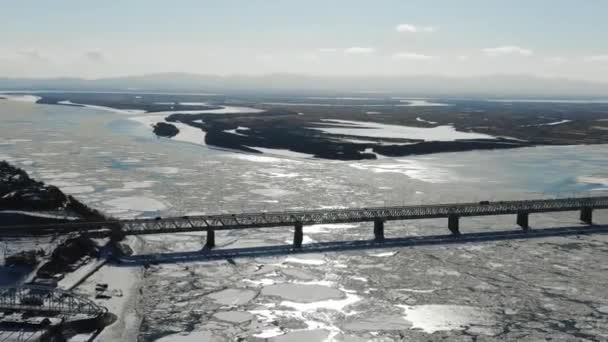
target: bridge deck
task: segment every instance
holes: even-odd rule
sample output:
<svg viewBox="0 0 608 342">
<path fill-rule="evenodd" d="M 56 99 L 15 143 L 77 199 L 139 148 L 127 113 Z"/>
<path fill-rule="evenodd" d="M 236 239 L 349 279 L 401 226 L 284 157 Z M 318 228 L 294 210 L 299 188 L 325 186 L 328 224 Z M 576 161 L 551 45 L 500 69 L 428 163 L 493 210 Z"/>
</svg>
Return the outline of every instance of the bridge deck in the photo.
<svg viewBox="0 0 608 342">
<path fill-rule="evenodd" d="M 134 235 L 240 229 L 289 226 L 296 226 L 296 230 L 303 225 L 358 222 L 363 222 L 436 218 L 449 218 L 452 226 L 458 217 L 518 214 L 518 221 L 527 225 L 527 217 L 519 217 L 531 213 L 585 210 L 590 220 L 592 209 L 608 209 L 608 196 L 600 197 L 508 201 L 481 203 L 463 203 L 348 209 L 313 210 L 212 215 L 173 217 L 158 219 L 136 219 L 99 222 L 80 222 L 48 225 L 0 227 L 0 233 L 5 232 L 50 232 L 54 233 L 80 231 L 90 231 L 120 227 L 125 235 Z"/>
</svg>

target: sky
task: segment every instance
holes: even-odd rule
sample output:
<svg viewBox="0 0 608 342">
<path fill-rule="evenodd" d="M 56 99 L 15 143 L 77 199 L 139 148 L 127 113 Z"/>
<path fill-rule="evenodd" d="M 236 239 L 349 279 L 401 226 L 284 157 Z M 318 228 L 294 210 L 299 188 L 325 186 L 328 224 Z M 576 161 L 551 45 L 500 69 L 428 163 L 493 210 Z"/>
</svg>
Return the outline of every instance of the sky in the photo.
<svg viewBox="0 0 608 342">
<path fill-rule="evenodd" d="M 184 72 L 219 75 L 288 73 L 322 75 L 419 75 L 470 76 L 501 74 L 531 75 L 608 82 L 608 0 L 354 0 L 113 0 L 99 1 L 77 0 L 0 0 L 0 77 L 74 77 L 95 78 L 165 72 Z"/>
</svg>

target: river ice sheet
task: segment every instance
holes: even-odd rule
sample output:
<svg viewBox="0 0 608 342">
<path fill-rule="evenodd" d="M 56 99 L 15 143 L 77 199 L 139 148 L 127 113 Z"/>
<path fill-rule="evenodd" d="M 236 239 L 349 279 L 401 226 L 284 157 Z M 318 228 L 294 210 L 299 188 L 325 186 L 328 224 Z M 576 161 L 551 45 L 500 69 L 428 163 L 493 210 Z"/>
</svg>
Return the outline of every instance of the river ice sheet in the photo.
<svg viewBox="0 0 608 342">
<path fill-rule="evenodd" d="M 459 339 L 468 342 L 474 334 L 490 341 L 526 338 L 533 340 L 608 337 L 607 318 L 597 313 L 608 305 L 604 267 L 608 242 L 602 234 L 515 241 L 378 250 L 322 253 L 318 255 L 266 256 L 228 261 L 196 262 L 151 265 L 146 269 L 135 267 L 144 274 L 133 296 L 146 320 L 136 333 L 142 341 L 194 338 L 222 341 L 265 336 L 286 340 L 305 337 L 312 342 L 333 339 L 337 341 Z M 78 107 L 37 105 L 14 101 L 0 101 L 0 134 L 4 140 L 23 139 L 28 142 L 0 145 L 0 154 L 43 181 L 95 186 L 95 191 L 76 195 L 93 207 L 133 217 L 154 209 L 160 216 L 181 215 L 190 212 L 209 213 L 336 207 L 354 207 L 543 197 L 588 192 L 601 186 L 608 163 L 606 146 L 561 146 L 499 151 L 479 151 L 361 162 L 340 162 L 239 154 L 139 134 L 137 128 L 120 131 L 108 129 L 110 123 L 125 118 L 119 114 Z M 448 316 L 452 307 L 478 307 L 485 314 L 473 324 L 449 323 L 459 329 L 428 331 L 419 328 L 412 310 L 407 315 L 402 306 L 439 309 L 438 317 Z M 273 228 L 216 234 L 220 248 L 280 244 L 294 237 L 291 228 Z M 140 253 L 158 255 L 200 250 L 205 242 L 204 234 L 181 234 L 144 238 Z M 299 298 L 260 295 L 264 288 L 275 284 L 317 284 L 341 292 L 343 296 L 306 303 Z M 361 240 L 373 237 L 370 224 L 348 226 L 304 227 L 304 234 L 316 241 Z M 416 236 L 447 232 L 444 220 L 386 223 L 386 236 Z M 461 226 L 464 232 L 515 228 L 513 216 L 462 219 Z M 576 213 L 535 214 L 530 218 L 534 228 L 579 225 Z M 249 312 L 254 318 L 240 323 L 226 321 L 222 311 Z M 209 295 L 230 289 L 225 297 L 239 300 L 225 304 Z M 115 327 L 128 327 L 139 321 L 126 314 Z M 606 222 L 608 215 L 600 210 L 594 216 L 598 222 Z M 74 144 L 45 144 L 49 141 L 72 140 Z M 331 306 L 355 296 L 344 306 Z M 117 192 L 112 189 L 127 189 L 129 194 Z"/>
</svg>

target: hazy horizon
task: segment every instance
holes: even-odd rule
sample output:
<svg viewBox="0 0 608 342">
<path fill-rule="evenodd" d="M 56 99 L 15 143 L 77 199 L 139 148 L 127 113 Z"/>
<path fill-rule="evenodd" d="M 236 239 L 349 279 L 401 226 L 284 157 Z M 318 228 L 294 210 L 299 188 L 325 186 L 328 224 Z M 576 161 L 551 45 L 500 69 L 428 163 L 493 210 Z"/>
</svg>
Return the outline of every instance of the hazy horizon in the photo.
<svg viewBox="0 0 608 342">
<path fill-rule="evenodd" d="M 4 6 L 0 16 L 4 29 L 0 33 L 3 43 L 0 47 L 0 77 L 17 78 L 42 78 L 73 77 L 93 79 L 172 72 L 222 76 L 231 75 L 262 76 L 282 73 L 326 77 L 369 76 L 417 77 L 430 75 L 441 77 L 485 77 L 495 75 L 527 75 L 608 83 L 608 47 L 601 43 L 608 28 L 603 13 L 608 12 L 608 3 L 594 0 L 580 4 L 565 0 L 528 2 L 519 0 L 501 3 L 478 0 L 452 1 L 407 1 L 388 0 L 375 2 L 350 0 L 324 1 L 205 1 L 183 0 L 169 4 L 159 0 L 135 0 L 118 3 L 86 3 L 74 0 L 58 0 L 46 3 L 25 1 Z"/>
</svg>

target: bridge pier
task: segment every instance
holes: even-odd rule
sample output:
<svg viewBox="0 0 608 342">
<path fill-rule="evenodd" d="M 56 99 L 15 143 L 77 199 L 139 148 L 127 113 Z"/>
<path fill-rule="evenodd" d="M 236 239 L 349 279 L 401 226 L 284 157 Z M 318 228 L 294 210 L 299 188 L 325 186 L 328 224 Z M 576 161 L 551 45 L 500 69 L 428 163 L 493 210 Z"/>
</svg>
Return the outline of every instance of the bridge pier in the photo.
<svg viewBox="0 0 608 342">
<path fill-rule="evenodd" d="M 529 229 L 529 213 L 525 212 L 521 212 L 517 213 L 517 223 L 524 231 L 528 231 Z"/>
<path fill-rule="evenodd" d="M 294 232 L 293 247 L 296 248 L 300 248 L 302 247 L 303 237 L 303 227 L 302 223 L 298 222 L 294 224 Z"/>
<path fill-rule="evenodd" d="M 376 219 L 374 222 L 374 233 L 375 241 L 378 242 L 383 242 L 384 240 L 384 220 L 380 219 Z"/>
<path fill-rule="evenodd" d="M 459 229 L 459 216 L 455 214 L 450 214 L 448 217 L 448 227 L 454 236 L 459 236 L 461 235 Z"/>
<path fill-rule="evenodd" d="M 585 207 L 581 209 L 580 218 L 581 221 L 590 225 L 592 224 L 592 217 L 593 209 L 589 207 Z"/>
<path fill-rule="evenodd" d="M 206 234 L 207 234 L 205 248 L 210 249 L 214 248 L 215 246 L 215 230 L 211 229 L 207 229 Z"/>
</svg>

